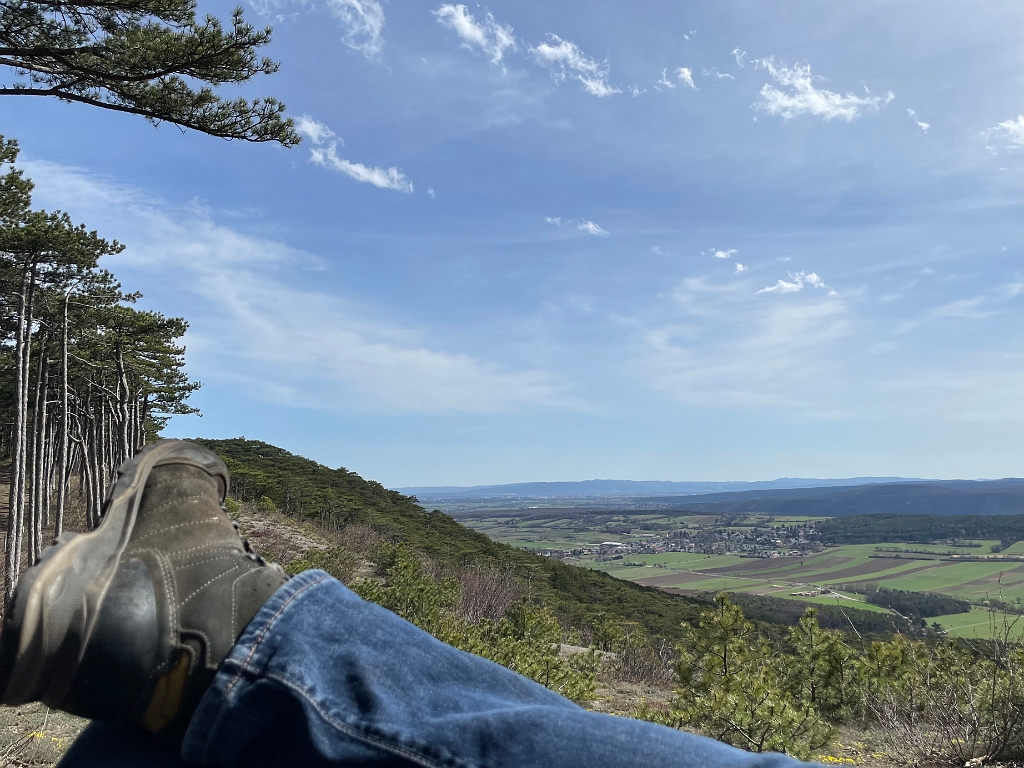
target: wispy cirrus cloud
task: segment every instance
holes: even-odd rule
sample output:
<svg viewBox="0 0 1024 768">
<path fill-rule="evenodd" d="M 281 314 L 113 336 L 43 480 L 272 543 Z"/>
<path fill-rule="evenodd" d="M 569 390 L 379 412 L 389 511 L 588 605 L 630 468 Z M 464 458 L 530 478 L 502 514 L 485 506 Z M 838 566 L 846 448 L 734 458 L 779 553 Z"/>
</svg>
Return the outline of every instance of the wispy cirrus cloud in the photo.
<svg viewBox="0 0 1024 768">
<path fill-rule="evenodd" d="M 718 79 L 728 79 L 735 80 L 735 78 L 732 74 L 719 72 L 714 66 L 712 69 L 702 68 L 702 76 L 707 77 L 714 76 Z"/>
<path fill-rule="evenodd" d="M 385 15 L 381 4 L 375 0 L 327 0 L 327 5 L 331 12 L 341 23 L 344 31 L 342 41 L 347 47 L 360 53 L 370 60 L 375 60 L 381 57 L 384 41 L 382 34 L 385 23 Z"/>
<path fill-rule="evenodd" d="M 354 163 L 337 155 L 336 144 L 332 143 L 326 147 L 311 148 L 310 162 L 341 172 L 357 181 L 368 183 L 379 188 L 396 190 L 405 193 L 412 193 L 414 189 L 413 185 L 397 167 L 386 168 L 367 166 L 361 163 Z"/>
<path fill-rule="evenodd" d="M 546 222 L 557 227 L 575 225 L 577 230 L 585 232 L 589 234 L 603 237 L 609 235 L 608 231 L 604 229 L 593 221 L 581 219 L 575 220 L 562 219 L 561 217 L 545 217 Z"/>
<path fill-rule="evenodd" d="M 836 119 L 851 121 L 867 110 L 876 111 L 895 97 L 891 90 L 883 97 L 867 95 L 861 97 L 851 93 L 843 95 L 815 87 L 814 81 L 823 79 L 812 74 L 808 63 L 801 63 L 790 67 L 783 63 L 776 64 L 773 56 L 756 61 L 755 68 L 767 70 L 774 81 L 787 90 L 782 90 L 767 82 L 760 91 L 760 97 L 751 108 L 788 120 L 800 115 L 807 114 L 820 117 L 826 121 Z"/>
<path fill-rule="evenodd" d="M 322 275 L 324 260 L 276 240 L 245 233 L 219 223 L 202 206 L 175 207 L 80 169 L 42 161 L 22 163 L 37 184 L 36 195 L 42 204 L 67 210 L 128 245 L 126 252 L 107 261 L 126 284 L 145 293 L 148 306 L 169 313 L 186 313 L 191 324 L 185 339 L 189 374 L 236 396 L 240 390 L 264 402 L 325 412 L 343 412 L 353 407 L 392 413 L 509 413 L 538 410 L 586 410 L 562 378 L 543 370 L 502 365 L 480 357 L 445 349 L 428 329 L 393 322 L 387 308 L 369 308 L 348 297 L 323 292 L 321 278 L 308 279 L 310 270 Z"/>
<path fill-rule="evenodd" d="M 804 413 L 825 414 L 843 408 L 834 392 L 823 395 L 819 381 L 834 378 L 843 360 L 836 353 L 839 344 L 853 333 L 849 310 L 840 299 L 819 297 L 783 302 L 756 302 L 747 289 L 745 280 L 719 280 L 706 276 L 687 278 L 669 295 L 671 302 L 656 308 L 652 317 L 637 318 L 636 361 L 645 385 L 675 401 L 715 408 L 801 407 Z"/>
<path fill-rule="evenodd" d="M 921 121 L 916 118 L 916 110 L 907 108 L 907 114 L 917 125 L 921 129 L 923 133 L 927 134 L 930 127 L 931 127 L 929 123 Z"/>
<path fill-rule="evenodd" d="M 574 43 L 551 33 L 548 37 L 548 41 L 530 47 L 530 53 L 539 63 L 553 68 L 556 80 L 563 81 L 569 78 L 578 80 L 587 92 L 598 97 L 606 97 L 622 92 L 609 81 L 610 68 L 607 61 L 600 62 L 588 56 Z"/>
<path fill-rule="evenodd" d="M 663 69 L 661 76 L 654 87 L 661 86 L 671 89 L 676 88 L 680 84 L 686 85 L 692 89 L 698 89 L 694 82 L 691 68 L 679 67 L 673 71 L 673 79 L 668 77 L 668 68 Z"/>
<path fill-rule="evenodd" d="M 517 47 L 512 27 L 497 22 L 491 13 L 486 13 L 482 21 L 478 21 L 463 4 L 442 4 L 438 9 L 432 12 L 437 18 L 438 23 L 454 31 L 462 42 L 462 46 L 470 50 L 478 49 L 486 55 L 492 65 L 500 65 L 506 51 L 516 51 Z"/>
<path fill-rule="evenodd" d="M 737 66 L 741 68 L 745 68 L 744 59 L 746 55 L 746 51 L 741 50 L 737 47 L 732 50 L 731 53 L 734 56 Z"/>
<path fill-rule="evenodd" d="M 307 137 L 315 144 L 320 144 L 330 139 L 336 138 L 336 134 L 325 124 L 316 120 L 308 114 L 304 114 L 295 119 L 295 128 L 298 133 Z M 343 144 L 344 142 L 338 139 Z"/>
<path fill-rule="evenodd" d="M 814 272 L 799 271 L 795 273 L 788 273 L 790 281 L 779 279 L 775 285 L 765 287 L 755 293 L 760 294 L 776 292 L 779 293 L 794 293 L 799 292 L 807 285 L 825 290 L 830 295 L 835 295 L 835 291 L 830 287 Z"/>
<path fill-rule="evenodd" d="M 317 165 L 341 172 L 357 181 L 371 184 L 379 188 L 396 190 L 405 193 L 410 193 L 414 191 L 413 185 L 397 167 L 385 168 L 369 166 L 342 158 L 337 153 L 337 145 L 344 142 L 324 123 L 318 121 L 308 115 L 302 115 L 296 122 L 296 130 L 317 146 L 310 149 L 309 161 Z"/>
</svg>

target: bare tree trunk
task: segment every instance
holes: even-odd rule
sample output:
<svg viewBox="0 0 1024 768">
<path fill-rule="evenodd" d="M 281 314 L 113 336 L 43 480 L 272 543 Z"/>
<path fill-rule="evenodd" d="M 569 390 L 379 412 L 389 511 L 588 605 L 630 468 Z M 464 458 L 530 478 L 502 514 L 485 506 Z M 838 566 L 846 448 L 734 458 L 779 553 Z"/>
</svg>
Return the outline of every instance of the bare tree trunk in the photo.
<svg viewBox="0 0 1024 768">
<path fill-rule="evenodd" d="M 54 488 L 54 478 L 57 430 L 53 419 L 47 410 L 47 433 L 45 445 L 45 470 L 44 474 L 46 491 L 44 497 L 43 515 L 42 526 L 48 528 L 51 522 L 51 505 Z"/>
<path fill-rule="evenodd" d="M 119 433 L 121 454 L 119 464 L 130 457 L 129 438 L 129 412 L 128 408 L 129 388 L 126 369 L 124 364 L 123 351 L 119 344 L 117 350 L 118 390 L 118 416 L 120 420 Z"/>
<path fill-rule="evenodd" d="M 49 487 L 46 481 L 47 426 L 47 394 L 49 379 L 49 364 L 46 354 L 47 336 L 43 336 L 40 347 L 40 363 L 37 377 L 35 405 L 37 412 L 36 422 L 37 436 L 35 443 L 32 494 L 32 530 L 30 535 L 29 562 L 33 565 L 39 562 L 42 548 L 42 530 L 44 506 L 48 503 Z"/>
<path fill-rule="evenodd" d="M 19 478 L 23 472 L 24 456 L 24 435 L 25 427 L 22 406 L 25 383 L 23 362 L 26 355 L 26 328 L 31 325 L 28 321 L 29 287 L 31 280 L 29 268 L 27 263 L 23 271 L 19 297 L 18 321 L 15 336 L 15 398 L 14 420 L 11 450 L 11 468 L 5 558 L 5 604 L 9 602 L 17 583 L 19 566 L 17 536 L 22 521 L 19 512 L 23 515 L 22 499 Z"/>
<path fill-rule="evenodd" d="M 61 435 L 59 465 L 57 506 L 54 524 L 54 537 L 60 536 L 63 530 L 68 480 L 69 456 L 69 383 L 68 378 L 69 348 L 69 302 L 73 287 L 67 290 L 64 297 L 62 323 L 61 362 Z"/>
<path fill-rule="evenodd" d="M 45 387 L 44 380 L 46 339 L 44 334 L 40 341 L 33 402 L 33 414 L 31 438 L 31 461 L 27 485 L 30 490 L 29 501 L 28 540 L 28 564 L 33 565 L 37 562 L 40 549 L 37 535 L 41 510 L 42 443 L 44 436 Z"/>
</svg>

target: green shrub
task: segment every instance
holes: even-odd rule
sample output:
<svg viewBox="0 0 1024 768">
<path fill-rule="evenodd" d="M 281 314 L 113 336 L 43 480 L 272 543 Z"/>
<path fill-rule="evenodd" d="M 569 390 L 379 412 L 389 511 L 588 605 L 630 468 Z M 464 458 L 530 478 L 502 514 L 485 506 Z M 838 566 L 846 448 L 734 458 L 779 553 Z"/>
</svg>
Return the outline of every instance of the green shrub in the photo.
<svg viewBox="0 0 1024 768">
<path fill-rule="evenodd" d="M 792 656 L 786 656 L 758 635 L 739 607 L 732 604 L 726 594 L 716 596 L 715 607 L 704 610 L 696 627 L 687 627 L 684 640 L 677 646 L 680 657 L 676 665 L 678 686 L 668 712 L 645 711 L 641 714 L 649 719 L 674 727 L 695 728 L 719 740 L 754 752 L 781 751 L 806 759 L 831 739 L 833 730 L 799 688 L 795 690 L 790 682 Z"/>
<path fill-rule="evenodd" d="M 960 765 L 991 761 L 1018 762 L 1024 759 L 1024 648 L 1017 644 L 999 645 L 993 658 L 978 657 L 950 640 L 931 650 L 918 642 L 905 655 L 905 666 L 890 678 L 875 678 L 868 702 L 887 736 L 890 755 L 905 762 L 939 765 Z"/>
<path fill-rule="evenodd" d="M 455 615 L 462 591 L 458 579 L 453 577 L 435 579 L 426 574 L 418 557 L 406 547 L 383 543 L 374 548 L 373 559 L 383 574 L 385 581 L 367 580 L 354 587 L 362 598 L 377 603 L 455 647 L 492 660 L 538 682 L 572 700 L 582 702 L 593 699 L 598 659 L 595 651 L 563 657 L 559 653 L 563 637 L 560 625 L 551 612 L 524 599 L 514 604 L 502 619 L 472 623 Z"/>
</svg>

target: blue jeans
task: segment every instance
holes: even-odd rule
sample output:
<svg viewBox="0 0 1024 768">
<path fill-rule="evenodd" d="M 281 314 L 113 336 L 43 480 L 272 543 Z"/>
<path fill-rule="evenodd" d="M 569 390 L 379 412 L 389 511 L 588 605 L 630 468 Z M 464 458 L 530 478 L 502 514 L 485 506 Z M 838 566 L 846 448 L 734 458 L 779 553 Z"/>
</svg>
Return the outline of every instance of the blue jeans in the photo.
<svg viewBox="0 0 1024 768">
<path fill-rule="evenodd" d="M 751 754 L 706 738 L 641 721 L 590 712 L 504 667 L 446 645 L 379 606 L 364 601 L 323 571 L 313 570 L 291 579 L 270 598 L 239 638 L 192 718 L 179 753 L 146 734 L 99 722 L 90 725 L 59 764 L 64 768 L 144 766 L 159 768 L 188 765 L 257 767 L 262 766 L 421 766 L 455 768 L 540 768 L 636 766 L 690 766 L 694 768 L 796 768 L 802 764 L 781 754 Z"/>
</svg>

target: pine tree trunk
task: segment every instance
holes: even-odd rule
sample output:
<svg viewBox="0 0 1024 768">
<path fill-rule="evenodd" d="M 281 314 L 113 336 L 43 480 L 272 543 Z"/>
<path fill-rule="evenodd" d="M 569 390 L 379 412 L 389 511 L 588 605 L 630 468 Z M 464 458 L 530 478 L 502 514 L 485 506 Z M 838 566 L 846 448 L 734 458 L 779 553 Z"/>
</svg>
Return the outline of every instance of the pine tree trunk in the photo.
<svg viewBox="0 0 1024 768">
<path fill-rule="evenodd" d="M 45 335 L 40 340 L 34 391 L 30 462 L 27 484 L 29 492 L 27 559 L 29 565 L 34 565 L 37 561 L 40 547 L 37 537 L 39 517 L 41 513 L 40 490 L 43 429 L 43 411 L 45 407 L 44 377 L 45 357 Z"/>
<path fill-rule="evenodd" d="M 69 463 L 69 387 L 68 374 L 69 352 L 68 348 L 69 324 L 69 303 L 73 288 L 69 288 L 64 298 L 62 323 L 61 364 L 61 435 L 59 464 L 57 508 L 54 523 L 54 537 L 60 536 L 63 531 L 65 508 L 67 493 Z"/>
<path fill-rule="evenodd" d="M 24 461 L 24 414 L 22 406 L 25 383 L 23 362 L 26 354 L 26 346 L 25 341 L 28 313 L 30 274 L 27 263 L 22 274 L 19 298 L 18 319 L 15 336 L 15 396 L 14 421 L 11 445 L 11 468 L 5 554 L 5 604 L 10 600 L 17 582 L 19 569 L 17 536 L 21 523 L 19 512 L 23 500 L 20 495 L 19 478 L 22 473 Z"/>
</svg>

